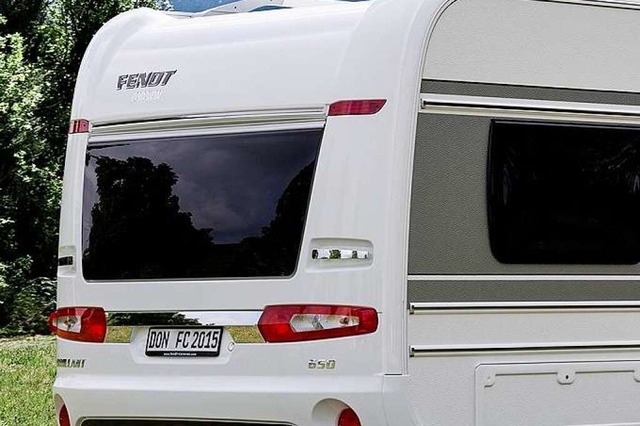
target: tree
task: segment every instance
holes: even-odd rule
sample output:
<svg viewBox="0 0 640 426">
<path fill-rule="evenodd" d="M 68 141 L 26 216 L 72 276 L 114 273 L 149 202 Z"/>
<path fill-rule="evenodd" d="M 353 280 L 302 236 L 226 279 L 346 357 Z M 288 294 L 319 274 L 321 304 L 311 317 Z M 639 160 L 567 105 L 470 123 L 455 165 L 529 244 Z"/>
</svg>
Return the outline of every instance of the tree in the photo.
<svg viewBox="0 0 640 426">
<path fill-rule="evenodd" d="M 38 106 L 42 99 L 42 76 L 37 67 L 26 62 L 24 40 L 19 34 L 0 35 L 0 85 L 3 89 L 0 93 L 0 242 L 0 326 L 7 325 L 15 331 L 26 331 L 12 321 L 16 317 L 11 314 L 17 300 L 29 305 L 36 302 L 27 293 L 32 292 L 36 282 L 43 282 L 43 271 L 51 272 L 53 268 L 47 264 L 53 261 L 47 250 L 47 236 L 55 235 L 57 224 L 47 218 L 56 213 L 60 194 L 59 163 L 51 160 L 46 143 L 39 138 L 40 122 L 37 115 Z M 0 27 L 7 23 L 4 18 L 0 18 Z M 45 306 L 50 301 L 42 301 Z M 39 327 L 37 331 L 43 331 L 43 327 Z"/>
<path fill-rule="evenodd" d="M 166 11 L 174 11 L 174 7 L 171 1 L 169 0 L 159 0 L 158 2 L 158 6 L 159 10 Z"/>
<path fill-rule="evenodd" d="M 190 276 L 192 264 L 204 261 L 203 257 L 211 247 L 210 229 L 195 229 L 190 213 L 181 211 L 179 197 L 172 192 L 179 178 L 169 165 L 163 163 L 155 165 L 147 158 L 135 157 L 119 160 L 91 152 L 87 169 L 95 171 L 98 199 L 91 209 L 92 224 L 88 248 L 85 252 L 83 263 L 85 276 L 95 279 L 136 279 Z"/>
<path fill-rule="evenodd" d="M 62 158 L 67 134 L 69 114 L 78 71 L 85 51 L 94 35 L 106 22 L 121 13 L 133 8 L 144 7 L 157 8 L 155 0 L 54 0 L 48 4 L 39 32 L 38 49 L 38 63 L 47 73 L 40 114 L 45 121 L 43 138 L 50 143 L 54 154 Z"/>
<path fill-rule="evenodd" d="M 51 309 L 56 268 L 57 238 L 63 157 L 66 144 L 69 115 L 76 77 L 84 52 L 96 31 L 107 21 L 116 15 L 135 7 L 156 7 L 155 0 L 0 0 L 0 32 L 0 334 L 44 332 L 46 328 L 45 312 Z"/>
</svg>

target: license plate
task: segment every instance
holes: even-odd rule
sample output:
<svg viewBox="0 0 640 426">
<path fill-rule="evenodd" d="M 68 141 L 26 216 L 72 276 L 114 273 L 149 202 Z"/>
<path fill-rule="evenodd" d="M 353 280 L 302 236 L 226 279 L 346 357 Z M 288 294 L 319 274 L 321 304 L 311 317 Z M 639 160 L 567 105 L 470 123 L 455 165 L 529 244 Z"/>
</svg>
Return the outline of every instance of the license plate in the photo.
<svg viewBox="0 0 640 426">
<path fill-rule="evenodd" d="M 146 348 L 145 355 L 150 356 L 187 357 L 215 357 L 219 355 L 222 336 L 222 327 L 199 327 L 197 328 L 150 328 L 147 337 Z"/>
</svg>

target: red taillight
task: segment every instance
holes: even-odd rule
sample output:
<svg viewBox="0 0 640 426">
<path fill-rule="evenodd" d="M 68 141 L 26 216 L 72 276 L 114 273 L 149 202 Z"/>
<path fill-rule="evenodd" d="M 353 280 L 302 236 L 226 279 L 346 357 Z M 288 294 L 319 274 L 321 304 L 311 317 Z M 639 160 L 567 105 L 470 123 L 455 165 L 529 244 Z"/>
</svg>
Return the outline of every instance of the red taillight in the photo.
<svg viewBox="0 0 640 426">
<path fill-rule="evenodd" d="M 338 426 L 361 426 L 361 423 L 356 413 L 350 408 L 348 408 L 343 410 L 340 414 L 338 421 Z"/>
<path fill-rule="evenodd" d="M 87 342 L 103 342 L 106 334 L 106 315 L 104 309 L 97 307 L 77 307 L 71 308 L 61 308 L 50 314 L 49 321 L 49 327 L 52 332 L 61 338 L 69 340 Z"/>
<path fill-rule="evenodd" d="M 60 410 L 58 418 L 59 422 L 59 426 L 71 426 L 71 422 L 70 419 L 66 405 L 62 405 L 61 409 Z"/>
<path fill-rule="evenodd" d="M 386 100 L 382 99 L 371 99 L 367 100 L 345 100 L 336 102 L 330 105 L 328 113 L 329 116 L 360 115 L 370 115 L 378 113 L 386 103 Z"/>
<path fill-rule="evenodd" d="M 279 342 L 293 342 L 325 339 L 358 335 L 376 332 L 378 325 L 378 317 L 375 309 L 366 307 L 319 305 L 275 305 L 266 307 L 258 323 L 258 327 L 265 341 L 274 343 Z"/>
<path fill-rule="evenodd" d="M 88 120 L 84 119 L 78 119 L 70 122 L 69 133 L 69 134 L 88 133 L 89 131 L 90 126 L 90 122 Z"/>
</svg>

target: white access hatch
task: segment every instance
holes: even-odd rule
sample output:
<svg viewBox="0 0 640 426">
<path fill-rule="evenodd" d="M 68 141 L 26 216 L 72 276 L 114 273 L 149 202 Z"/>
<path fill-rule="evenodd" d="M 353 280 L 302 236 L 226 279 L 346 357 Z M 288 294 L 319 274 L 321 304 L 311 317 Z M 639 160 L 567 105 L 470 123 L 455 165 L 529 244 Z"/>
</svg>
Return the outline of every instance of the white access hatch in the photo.
<svg viewBox="0 0 640 426">
<path fill-rule="evenodd" d="M 526 425 L 538 426 L 551 425 L 593 426 L 597 425 L 618 426 L 640 425 L 640 419 L 637 408 L 640 404 L 640 362 L 585 362 L 580 363 L 509 364 L 481 365 L 476 368 L 476 425 L 491 426 L 503 425 L 507 426 Z"/>
</svg>

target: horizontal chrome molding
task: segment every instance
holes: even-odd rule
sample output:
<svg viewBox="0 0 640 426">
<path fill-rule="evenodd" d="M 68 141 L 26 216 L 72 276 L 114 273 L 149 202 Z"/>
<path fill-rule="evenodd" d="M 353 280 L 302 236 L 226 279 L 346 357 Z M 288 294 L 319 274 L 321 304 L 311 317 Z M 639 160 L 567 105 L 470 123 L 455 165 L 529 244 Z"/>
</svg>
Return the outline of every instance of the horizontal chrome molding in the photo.
<svg viewBox="0 0 640 426">
<path fill-rule="evenodd" d="M 230 334 L 235 343 L 265 343 L 258 329 L 257 324 L 262 311 L 184 311 L 180 312 L 107 312 L 107 331 L 105 343 L 130 343 L 135 327 L 176 327 L 209 326 L 214 325 L 224 327 L 225 332 Z"/>
<path fill-rule="evenodd" d="M 263 311 L 182 311 L 166 312 L 161 311 L 157 312 L 107 312 L 107 321 L 108 325 L 131 326 L 190 326 L 196 325 L 207 326 L 217 325 L 228 326 L 232 325 L 237 326 L 256 325 Z"/>
<path fill-rule="evenodd" d="M 81 426 L 295 426 L 289 423 L 262 421 L 226 420 L 194 419 L 169 419 L 165 417 L 160 419 L 148 418 L 90 418 L 83 420 Z"/>
<path fill-rule="evenodd" d="M 581 5 L 599 7 L 604 7 L 624 9 L 640 9 L 640 5 L 638 2 L 627 0 L 554 0 L 554 2 L 559 3 L 563 3 Z"/>
<path fill-rule="evenodd" d="M 524 275 L 513 274 L 509 275 L 408 275 L 408 281 L 640 281 L 640 276 L 636 275 Z"/>
<path fill-rule="evenodd" d="M 118 326 L 108 325 L 104 343 L 122 343 L 120 344 L 130 343 L 133 333 L 134 327 L 130 326 Z"/>
<path fill-rule="evenodd" d="M 410 303 L 409 308 L 411 314 L 425 314 L 436 313 L 444 311 L 469 311 L 467 312 L 494 310 L 501 311 L 519 311 L 524 310 L 529 311 L 533 310 L 551 312 L 559 310 L 579 310 L 581 313 L 586 308 L 597 311 L 615 310 L 636 311 L 640 311 L 640 300 L 636 301 L 616 301 L 604 302 L 596 301 L 556 302 L 552 301 L 530 302 L 467 302 L 431 303 L 427 302 L 417 303 Z"/>
<path fill-rule="evenodd" d="M 428 113 L 440 113 L 455 114 L 455 109 L 482 109 L 497 110 L 505 112 L 510 111 L 514 112 L 521 111 L 558 112 L 581 114 L 612 115 L 622 117 L 638 117 L 640 113 L 640 106 L 632 105 L 626 105 L 557 101 L 533 99 L 523 99 L 496 97 L 474 96 L 439 94 L 429 94 L 423 93 L 421 97 L 421 112 Z"/>
<path fill-rule="evenodd" d="M 640 93 L 632 92 L 594 90 L 520 85 L 516 84 L 505 84 L 485 82 L 457 81 L 447 80 L 423 79 L 421 86 L 421 93 L 466 96 L 526 99 L 530 99 L 595 104 L 640 105 Z"/>
<path fill-rule="evenodd" d="M 325 122 L 327 108 L 323 106 L 305 108 L 281 110 L 239 111 L 214 114 L 192 115 L 150 120 L 142 120 L 134 122 L 110 123 L 92 122 L 91 136 L 96 136 L 120 134 L 133 134 L 142 132 L 161 131 L 218 127 L 231 127 L 276 124 L 286 124 L 316 122 Z"/>
<path fill-rule="evenodd" d="M 619 342 L 561 342 L 541 343 L 529 344 L 531 343 L 501 344 L 450 345 L 414 345 L 410 346 L 410 356 L 430 355 L 439 354 L 459 354 L 479 352 L 519 352 L 542 351 L 565 351 L 588 350 L 606 350 L 629 349 L 640 349 L 640 341 L 623 341 Z"/>
</svg>

